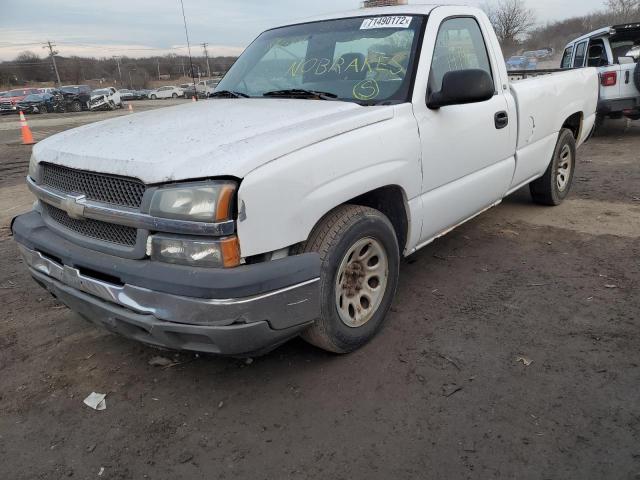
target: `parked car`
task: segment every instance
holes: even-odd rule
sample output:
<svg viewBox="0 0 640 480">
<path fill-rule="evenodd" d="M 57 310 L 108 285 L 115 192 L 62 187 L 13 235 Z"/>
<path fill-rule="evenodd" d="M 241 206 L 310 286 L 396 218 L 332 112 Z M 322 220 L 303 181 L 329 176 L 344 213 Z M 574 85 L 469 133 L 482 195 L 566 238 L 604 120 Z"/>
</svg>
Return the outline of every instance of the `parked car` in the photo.
<svg viewBox="0 0 640 480">
<path fill-rule="evenodd" d="M 27 96 L 31 94 L 35 94 L 39 93 L 38 89 L 32 88 L 24 88 L 22 89 L 16 89 L 6 92 L 4 96 L 0 98 L 0 113 L 3 114 L 14 113 L 18 113 L 17 104 L 23 100 Z"/>
<path fill-rule="evenodd" d="M 113 86 L 108 88 L 94 90 L 91 95 L 90 106 L 90 110 L 94 111 L 99 110 L 114 110 L 118 108 L 122 108 L 123 106 L 121 95 Z"/>
<path fill-rule="evenodd" d="M 537 67 L 537 60 L 534 58 L 522 55 L 520 56 L 513 56 L 508 59 L 506 63 L 508 70 L 535 70 Z"/>
<path fill-rule="evenodd" d="M 181 88 L 173 86 L 164 86 L 150 92 L 148 97 L 153 100 L 158 99 L 164 99 L 173 98 L 184 97 L 184 92 Z"/>
<path fill-rule="evenodd" d="M 220 81 L 221 80 L 215 79 L 208 79 L 206 80 L 202 80 L 197 83 L 197 89 L 199 96 L 206 98 L 207 97 L 214 92 Z"/>
<path fill-rule="evenodd" d="M 193 98 L 195 95 L 199 98 L 204 98 L 204 96 L 199 94 L 199 93 L 196 89 L 192 83 L 191 85 L 187 85 L 187 87 L 183 89 L 183 94 L 185 98 Z"/>
<path fill-rule="evenodd" d="M 54 91 L 58 89 L 54 87 L 43 87 L 45 88 L 40 88 L 38 89 L 39 93 L 46 93 L 50 94 Z"/>
<path fill-rule="evenodd" d="M 137 92 L 133 90 L 125 89 L 120 89 L 119 92 L 121 96 L 121 99 L 127 101 L 135 100 L 139 99 L 139 96 Z"/>
<path fill-rule="evenodd" d="M 216 89 L 214 100 L 91 124 L 46 138 L 34 147 L 27 182 L 38 201 L 34 210 L 13 220 L 12 232 L 32 276 L 62 302 L 83 316 L 115 332 L 159 347 L 231 355 L 259 355 L 298 335 L 326 350 L 343 354 L 361 347 L 380 331 L 397 289 L 400 261 L 528 184 L 535 203 L 558 206 L 569 194 L 578 162 L 576 148 L 587 140 L 595 123 L 599 79 L 595 69 L 580 69 L 511 82 L 491 22 L 479 8 L 415 5 L 365 10 L 321 17 L 266 31 L 247 48 Z"/>
<path fill-rule="evenodd" d="M 141 89 L 143 90 L 139 90 L 138 93 L 140 97 L 140 99 L 149 99 L 149 94 L 150 94 L 152 90 L 148 89 Z"/>
<path fill-rule="evenodd" d="M 626 117 L 633 120 L 640 120 L 640 64 L 638 60 L 640 55 L 640 23 L 632 23 L 599 29 L 574 40 L 566 46 L 561 63 L 563 69 L 575 68 L 594 67 L 598 68 L 600 77 L 600 99 L 598 107 L 598 125 L 602 124 L 606 118 L 619 118 Z"/>
<path fill-rule="evenodd" d="M 37 94 L 31 94 L 27 96 L 17 104 L 17 109 L 25 113 L 38 113 L 42 114 L 56 111 L 55 98 L 51 93 L 39 93 Z"/>
<path fill-rule="evenodd" d="M 59 89 L 63 96 L 66 106 L 66 111 L 77 112 L 84 110 L 89 110 L 91 97 L 91 88 L 86 85 L 73 85 L 69 86 L 64 86 Z"/>
</svg>

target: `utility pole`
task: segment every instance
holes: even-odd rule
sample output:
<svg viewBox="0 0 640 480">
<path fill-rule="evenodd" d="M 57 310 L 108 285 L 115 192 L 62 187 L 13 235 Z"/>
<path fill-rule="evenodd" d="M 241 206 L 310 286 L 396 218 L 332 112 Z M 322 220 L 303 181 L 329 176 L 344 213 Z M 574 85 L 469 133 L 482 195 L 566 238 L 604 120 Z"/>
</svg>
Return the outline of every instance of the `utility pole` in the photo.
<svg viewBox="0 0 640 480">
<path fill-rule="evenodd" d="M 211 76 L 211 72 L 210 68 L 209 59 L 207 48 L 208 44 L 205 42 L 206 43 L 202 43 L 201 45 L 203 48 L 206 60 L 208 77 L 209 79 Z"/>
<path fill-rule="evenodd" d="M 184 62 L 184 57 L 181 61 L 181 62 L 183 77 L 186 77 L 186 74 Z"/>
<path fill-rule="evenodd" d="M 122 85 L 122 77 L 121 66 L 120 62 L 121 58 L 120 56 L 113 56 L 117 64 L 117 67 L 120 81 L 120 85 Z"/>
<path fill-rule="evenodd" d="M 55 58 L 55 56 L 58 52 L 53 50 L 53 49 L 56 45 L 51 43 L 50 41 L 47 41 L 47 44 L 42 48 L 48 48 L 50 52 L 50 57 L 51 57 L 56 76 L 57 81 L 57 85 L 60 86 L 61 82 Z"/>
<path fill-rule="evenodd" d="M 157 63 L 158 79 L 159 80 L 161 79 L 160 68 L 160 61 L 158 58 Z"/>
<path fill-rule="evenodd" d="M 133 68 L 134 69 L 130 69 L 128 73 L 129 73 L 129 89 L 133 90 L 133 82 L 131 73 L 137 71 L 137 69 Z"/>
</svg>

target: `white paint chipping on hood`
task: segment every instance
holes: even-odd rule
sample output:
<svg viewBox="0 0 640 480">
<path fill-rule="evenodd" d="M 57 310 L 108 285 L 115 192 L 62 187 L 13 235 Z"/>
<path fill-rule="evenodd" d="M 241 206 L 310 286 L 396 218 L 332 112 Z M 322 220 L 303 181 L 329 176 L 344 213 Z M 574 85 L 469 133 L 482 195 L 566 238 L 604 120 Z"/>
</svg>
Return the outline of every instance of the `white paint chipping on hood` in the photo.
<svg viewBox="0 0 640 480">
<path fill-rule="evenodd" d="M 129 115 L 87 125 L 55 135 L 37 144 L 34 149 L 34 157 L 37 162 L 47 162 L 85 170 L 135 177 L 149 184 L 221 176 L 243 177 L 253 170 L 286 154 L 344 133 L 392 118 L 394 114 L 394 106 L 365 107 L 345 102 L 287 99 L 216 99 Z"/>
</svg>

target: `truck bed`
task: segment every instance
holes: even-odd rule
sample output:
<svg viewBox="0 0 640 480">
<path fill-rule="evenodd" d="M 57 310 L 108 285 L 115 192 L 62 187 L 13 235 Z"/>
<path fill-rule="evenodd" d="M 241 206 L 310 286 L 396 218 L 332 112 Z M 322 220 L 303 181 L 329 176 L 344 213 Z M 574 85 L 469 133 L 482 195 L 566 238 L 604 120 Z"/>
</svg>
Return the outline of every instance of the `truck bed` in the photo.
<svg viewBox="0 0 640 480">
<path fill-rule="evenodd" d="M 552 155 L 560 131 L 567 120 L 573 118 L 576 125 L 582 125 L 576 136 L 577 147 L 583 143 L 591 133 L 595 121 L 598 97 L 596 94 L 599 83 L 597 69 L 588 68 L 571 70 L 552 70 L 528 72 L 520 78 L 510 82 L 510 90 L 515 100 L 518 118 L 518 128 L 516 142 L 516 170 L 513 182 L 514 189 L 526 183 L 544 172 Z"/>
</svg>

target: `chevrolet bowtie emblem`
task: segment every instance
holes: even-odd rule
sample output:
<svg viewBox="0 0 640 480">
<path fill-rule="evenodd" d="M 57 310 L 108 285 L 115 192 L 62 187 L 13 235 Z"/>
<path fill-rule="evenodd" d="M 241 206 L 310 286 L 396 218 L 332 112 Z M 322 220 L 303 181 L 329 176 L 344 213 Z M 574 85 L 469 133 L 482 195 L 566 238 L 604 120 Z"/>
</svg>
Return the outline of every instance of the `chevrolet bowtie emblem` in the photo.
<svg viewBox="0 0 640 480">
<path fill-rule="evenodd" d="M 70 217 L 74 219 L 83 220 L 84 218 L 84 211 L 85 207 L 84 203 L 86 199 L 86 195 L 73 196 L 75 195 L 67 195 L 62 201 L 61 207 L 68 215 Z"/>
</svg>

